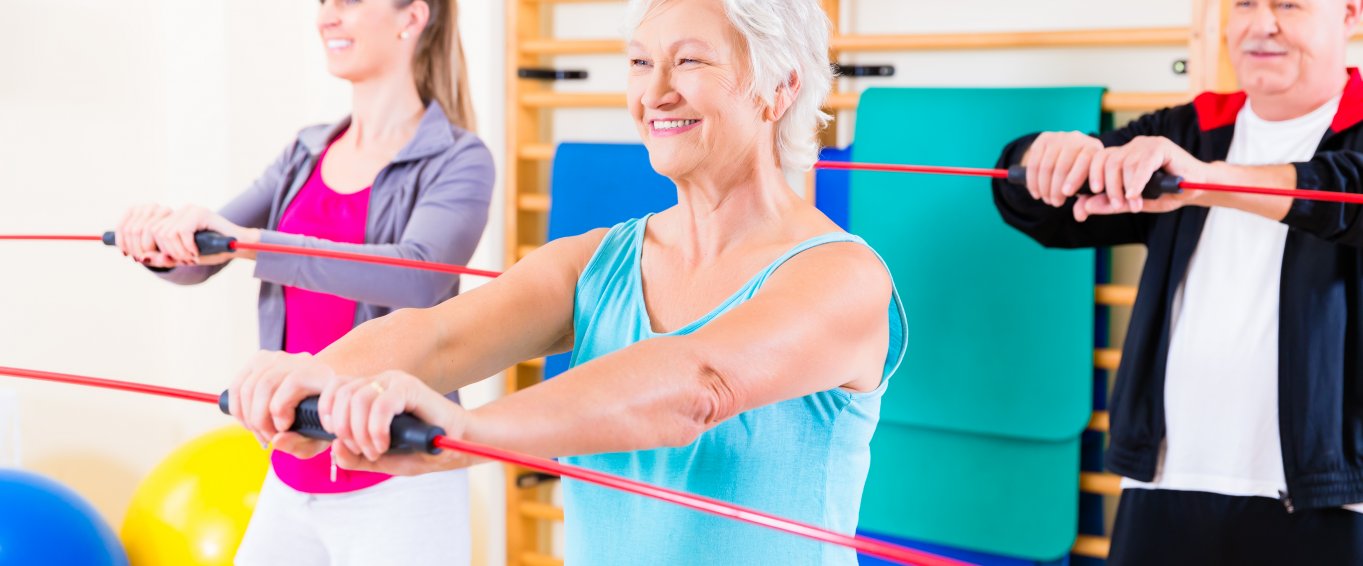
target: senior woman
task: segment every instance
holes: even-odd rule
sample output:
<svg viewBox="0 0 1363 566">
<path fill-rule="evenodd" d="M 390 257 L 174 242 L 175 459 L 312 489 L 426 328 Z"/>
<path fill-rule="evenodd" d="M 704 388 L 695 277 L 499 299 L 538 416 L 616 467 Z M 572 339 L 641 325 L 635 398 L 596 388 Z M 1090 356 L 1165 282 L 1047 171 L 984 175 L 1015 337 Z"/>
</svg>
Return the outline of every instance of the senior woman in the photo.
<svg viewBox="0 0 1363 566">
<path fill-rule="evenodd" d="M 655 169 L 677 183 L 678 205 L 658 214 L 549 243 L 488 284 L 430 309 L 405 310 L 365 324 L 314 357 L 260 354 L 232 384 L 233 413 L 250 429 L 273 437 L 278 447 L 304 457 L 327 447 L 285 431 L 298 399 L 321 392 L 323 425 L 337 435 L 332 452 L 342 467 L 413 475 L 473 464 L 464 454 L 386 455 L 388 422 L 406 410 L 460 438 L 541 456 L 733 502 L 850 533 L 854 530 L 881 398 L 904 351 L 905 319 L 890 276 L 881 259 L 861 240 L 845 233 L 790 189 L 783 173 L 809 169 L 817 152 L 816 130 L 826 118 L 819 109 L 832 84 L 827 56 L 828 22 L 816 0 L 634 0 L 631 5 L 628 105 Z M 572 481 L 565 482 L 566 564 L 856 564 L 853 552 Z M 573 349 L 573 367 L 561 376 L 470 411 L 436 393 L 476 382 L 518 361 Z"/>
</svg>

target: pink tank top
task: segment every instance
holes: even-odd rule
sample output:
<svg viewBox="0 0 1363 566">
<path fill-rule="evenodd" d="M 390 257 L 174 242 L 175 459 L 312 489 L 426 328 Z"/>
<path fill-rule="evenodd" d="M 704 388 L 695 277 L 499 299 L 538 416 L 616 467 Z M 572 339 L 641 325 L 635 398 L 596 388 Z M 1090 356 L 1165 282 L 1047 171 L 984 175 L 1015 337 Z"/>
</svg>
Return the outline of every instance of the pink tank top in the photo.
<svg viewBox="0 0 1363 566">
<path fill-rule="evenodd" d="M 325 149 L 319 157 L 315 169 L 282 215 L 277 229 L 284 233 L 306 235 L 337 242 L 363 244 L 365 240 L 370 188 L 351 194 L 340 194 L 328 187 L 322 177 L 322 164 L 328 154 Z M 287 286 L 283 288 L 285 305 L 285 333 L 284 348 L 286 352 L 316 354 L 352 329 L 356 310 L 356 302 L 333 295 Z M 316 457 L 302 460 L 280 451 L 273 452 L 271 459 L 276 474 L 282 482 L 296 490 L 308 493 L 343 493 L 359 490 L 382 482 L 391 476 L 375 473 L 338 469 L 332 482 L 332 461 L 329 449 Z"/>
</svg>

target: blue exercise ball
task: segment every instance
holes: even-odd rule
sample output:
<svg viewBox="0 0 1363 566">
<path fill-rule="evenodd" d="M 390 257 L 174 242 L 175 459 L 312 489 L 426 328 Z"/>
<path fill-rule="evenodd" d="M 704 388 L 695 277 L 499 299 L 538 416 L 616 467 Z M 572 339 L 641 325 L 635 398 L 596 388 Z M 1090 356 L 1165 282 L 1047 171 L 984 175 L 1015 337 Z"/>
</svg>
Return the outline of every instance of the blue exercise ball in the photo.
<svg viewBox="0 0 1363 566">
<path fill-rule="evenodd" d="M 38 565 L 127 566 L 128 560 L 114 532 L 99 516 L 93 507 L 72 490 L 48 478 L 32 473 L 10 469 L 0 469 L 0 566 Z"/>
</svg>

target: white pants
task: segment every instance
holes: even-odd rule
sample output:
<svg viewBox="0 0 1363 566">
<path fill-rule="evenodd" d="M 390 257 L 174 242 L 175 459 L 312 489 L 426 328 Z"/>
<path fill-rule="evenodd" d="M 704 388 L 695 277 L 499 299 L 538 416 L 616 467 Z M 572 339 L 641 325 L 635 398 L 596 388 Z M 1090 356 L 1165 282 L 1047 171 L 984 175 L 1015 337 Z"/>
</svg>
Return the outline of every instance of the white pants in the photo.
<svg viewBox="0 0 1363 566">
<path fill-rule="evenodd" d="M 395 477 L 374 486 L 354 492 L 339 494 L 310 494 L 298 492 L 284 484 L 269 470 L 255 509 L 235 558 L 237 566 L 277 565 L 304 566 L 366 566 L 392 564 L 468 566 L 471 559 L 471 544 L 467 472 L 463 470 L 441 472 L 412 477 Z"/>
</svg>

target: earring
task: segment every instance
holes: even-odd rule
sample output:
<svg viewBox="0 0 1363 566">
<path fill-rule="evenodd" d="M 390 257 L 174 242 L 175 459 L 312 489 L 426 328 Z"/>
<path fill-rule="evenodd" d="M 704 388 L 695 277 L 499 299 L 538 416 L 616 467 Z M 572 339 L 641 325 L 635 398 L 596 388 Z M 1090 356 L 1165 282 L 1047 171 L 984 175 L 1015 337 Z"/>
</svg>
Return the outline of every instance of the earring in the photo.
<svg viewBox="0 0 1363 566">
<path fill-rule="evenodd" d="M 409 39 L 410 35 L 408 31 L 404 31 L 399 34 L 399 38 L 404 40 Z"/>
</svg>

